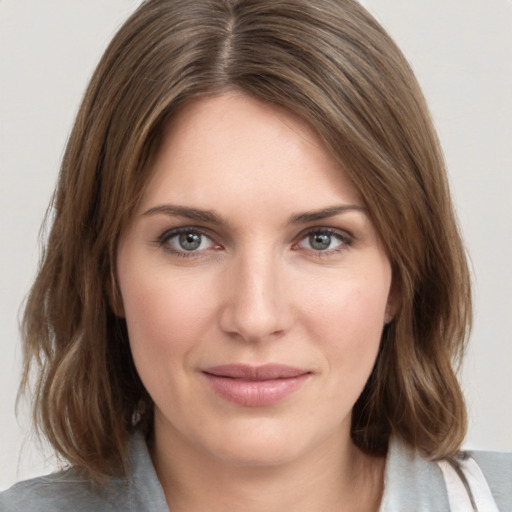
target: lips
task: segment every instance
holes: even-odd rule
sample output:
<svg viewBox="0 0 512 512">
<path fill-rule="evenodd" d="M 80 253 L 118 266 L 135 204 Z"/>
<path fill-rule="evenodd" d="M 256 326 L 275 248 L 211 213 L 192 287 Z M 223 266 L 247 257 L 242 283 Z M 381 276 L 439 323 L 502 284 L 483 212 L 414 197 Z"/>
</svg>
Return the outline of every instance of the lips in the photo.
<svg viewBox="0 0 512 512">
<path fill-rule="evenodd" d="M 203 369 L 202 373 L 213 390 L 224 399 L 242 406 L 251 407 L 262 407 L 274 404 L 297 391 L 309 378 L 312 372 L 306 370 L 285 365 L 271 364 L 255 366 L 235 364 L 233 365 L 224 365 L 211 367 Z"/>
</svg>

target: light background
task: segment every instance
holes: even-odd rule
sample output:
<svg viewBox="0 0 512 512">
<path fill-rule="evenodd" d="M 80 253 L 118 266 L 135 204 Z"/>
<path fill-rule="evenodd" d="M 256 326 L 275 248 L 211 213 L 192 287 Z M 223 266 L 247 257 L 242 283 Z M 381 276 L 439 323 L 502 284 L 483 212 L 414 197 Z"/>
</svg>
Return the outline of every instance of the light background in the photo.
<svg viewBox="0 0 512 512">
<path fill-rule="evenodd" d="M 424 89 L 444 148 L 458 213 L 471 258 L 474 274 L 476 318 L 469 351 L 462 377 L 470 412 L 470 426 L 466 447 L 512 450 L 512 45 L 512 0 L 363 0 L 364 4 L 390 32 L 411 62 Z M 54 186 L 63 149 L 86 84 L 102 52 L 115 31 L 140 2 L 136 0 L 0 0 L 0 397 L 0 491 L 18 480 L 47 472 L 53 467 L 51 459 L 45 458 L 29 437 L 30 424 L 23 408 L 17 420 L 14 411 L 21 355 L 17 325 L 18 310 L 34 276 L 38 258 L 38 230 Z"/>
</svg>

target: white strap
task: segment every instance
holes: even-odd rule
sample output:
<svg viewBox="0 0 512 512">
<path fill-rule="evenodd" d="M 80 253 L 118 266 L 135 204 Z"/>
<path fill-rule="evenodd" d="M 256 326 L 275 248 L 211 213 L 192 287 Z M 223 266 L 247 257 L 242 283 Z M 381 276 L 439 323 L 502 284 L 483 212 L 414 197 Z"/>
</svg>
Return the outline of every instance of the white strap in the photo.
<svg viewBox="0 0 512 512">
<path fill-rule="evenodd" d="M 463 459 L 457 459 L 451 462 L 445 460 L 437 462 L 443 474 L 445 480 L 451 512 L 499 512 L 484 475 L 475 460 L 470 457 Z"/>
</svg>

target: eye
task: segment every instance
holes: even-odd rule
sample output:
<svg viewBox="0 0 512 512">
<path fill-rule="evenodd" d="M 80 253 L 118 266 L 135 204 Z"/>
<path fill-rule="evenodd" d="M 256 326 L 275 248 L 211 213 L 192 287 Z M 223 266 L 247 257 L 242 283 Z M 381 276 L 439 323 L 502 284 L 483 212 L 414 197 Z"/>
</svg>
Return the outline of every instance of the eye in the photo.
<svg viewBox="0 0 512 512">
<path fill-rule="evenodd" d="M 317 230 L 308 232 L 305 237 L 302 238 L 298 244 L 299 248 L 312 250 L 318 252 L 324 252 L 339 251 L 351 244 L 351 240 L 349 236 L 333 230 L 326 229 Z"/>
<path fill-rule="evenodd" d="M 194 251 L 200 249 L 205 243 L 205 237 L 201 234 L 191 232 L 187 233 L 182 233 L 174 237 L 170 240 L 176 239 L 176 241 L 179 246 L 179 248 L 188 251 Z"/>
<path fill-rule="evenodd" d="M 190 228 L 180 228 L 163 233 L 157 240 L 159 244 L 169 251 L 173 253 L 185 256 L 220 247 L 212 241 L 213 240 L 204 233 L 196 229 Z"/>
</svg>

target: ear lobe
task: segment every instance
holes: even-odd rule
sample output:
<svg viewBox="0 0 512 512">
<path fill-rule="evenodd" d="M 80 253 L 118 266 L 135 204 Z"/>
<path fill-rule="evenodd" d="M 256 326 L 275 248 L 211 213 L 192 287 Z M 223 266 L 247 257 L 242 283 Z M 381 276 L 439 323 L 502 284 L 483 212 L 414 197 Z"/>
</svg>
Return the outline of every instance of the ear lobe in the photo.
<svg viewBox="0 0 512 512">
<path fill-rule="evenodd" d="M 400 294 L 394 281 L 391 286 L 385 311 L 384 321 L 385 325 L 391 323 L 394 319 L 399 309 L 400 303 Z"/>
<path fill-rule="evenodd" d="M 384 324 L 386 325 L 390 324 L 393 320 L 395 316 L 394 313 L 389 310 L 387 305 L 384 318 Z"/>
<path fill-rule="evenodd" d="M 124 306 L 121 299 L 119 294 L 117 294 L 117 296 L 115 300 L 111 301 L 111 308 L 115 315 L 121 318 L 125 318 L 125 315 Z"/>
<path fill-rule="evenodd" d="M 114 275 L 111 275 L 110 284 L 107 291 L 107 297 L 110 307 L 116 316 L 123 318 L 125 317 L 125 312 L 121 294 L 119 288 L 117 281 Z"/>
</svg>

